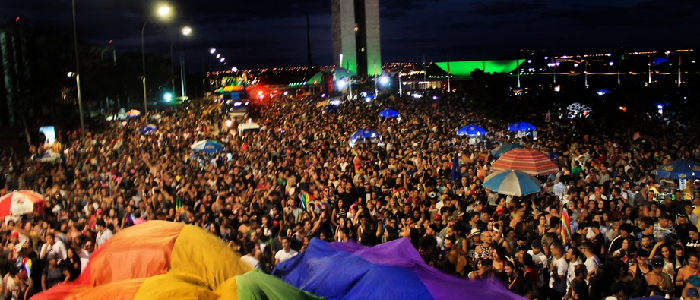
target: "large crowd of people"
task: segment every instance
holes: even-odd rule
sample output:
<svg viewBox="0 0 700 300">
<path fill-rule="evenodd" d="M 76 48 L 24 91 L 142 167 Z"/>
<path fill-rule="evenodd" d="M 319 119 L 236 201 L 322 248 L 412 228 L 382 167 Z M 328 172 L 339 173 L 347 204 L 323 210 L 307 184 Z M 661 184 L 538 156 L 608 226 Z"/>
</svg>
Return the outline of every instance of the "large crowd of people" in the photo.
<svg viewBox="0 0 700 300">
<path fill-rule="evenodd" d="M 104 132 L 87 132 L 83 139 L 77 130 L 58 133 L 60 161 L 52 163 L 35 160 L 43 149 L 34 149 L 27 158 L 6 150 L 2 155 L 1 195 L 16 190 L 32 190 L 45 196 L 46 212 L 5 218 L 1 230 L 3 289 L 5 299 L 28 299 L 28 295 L 77 278 L 85 268 L 92 252 L 136 220 L 164 220 L 197 225 L 216 235 L 242 254 L 242 261 L 266 272 L 305 249 L 311 239 L 375 245 L 407 237 L 429 265 L 456 276 L 479 280 L 499 280 L 513 292 L 531 299 L 623 299 L 653 295 L 698 299 L 700 242 L 697 228 L 700 200 L 689 179 L 686 191 L 674 187 L 679 183 L 655 177 L 656 167 L 679 158 L 698 160 L 700 146 L 695 139 L 678 139 L 674 134 L 684 129 L 660 123 L 658 130 L 642 131 L 639 137 L 607 125 L 594 117 L 574 120 L 536 114 L 537 135 L 516 136 L 505 129 L 507 124 L 486 119 L 468 108 L 462 95 L 451 94 L 436 100 L 392 97 L 367 102 L 363 100 L 346 101 L 335 111 L 320 109 L 318 100 L 285 98 L 271 103 L 253 120 L 262 126 L 261 130 L 241 133 L 236 130 L 239 120 L 231 120 L 224 104 L 213 102 L 161 113 L 156 132 L 140 134 L 148 116 L 114 123 Z M 546 154 L 561 168 L 558 173 L 538 178 L 543 182 L 541 193 L 520 197 L 502 195 L 481 186 L 495 159 L 491 150 L 504 143 L 518 143 Z M 193 152 L 189 146 L 199 140 L 217 140 L 226 150 L 213 154 Z M 379 141 L 349 145 L 349 136 L 358 129 L 372 129 L 380 135 Z M 457 128 L 473 123 L 483 126 L 489 134 L 478 139 L 456 136 Z M 570 217 L 571 242 L 563 245 L 561 217 L 565 209 Z M 377 113 L 387 107 L 401 112 L 400 118 L 380 118 Z M 455 154 L 458 158 L 459 180 L 451 178 Z"/>
</svg>

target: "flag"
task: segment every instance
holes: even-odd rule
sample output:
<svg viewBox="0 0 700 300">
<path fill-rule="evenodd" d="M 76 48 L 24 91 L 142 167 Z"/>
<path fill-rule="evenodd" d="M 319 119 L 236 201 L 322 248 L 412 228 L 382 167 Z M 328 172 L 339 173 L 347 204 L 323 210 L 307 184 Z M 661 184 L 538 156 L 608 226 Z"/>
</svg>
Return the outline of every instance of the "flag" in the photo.
<svg viewBox="0 0 700 300">
<path fill-rule="evenodd" d="M 459 158 L 458 153 L 455 153 L 451 168 L 451 170 L 450 179 L 453 181 L 459 181 L 461 177 L 461 175 L 459 171 Z"/>
<path fill-rule="evenodd" d="M 562 215 L 561 220 L 562 224 L 561 229 L 561 236 L 562 244 L 567 245 L 571 244 L 571 236 L 570 221 L 570 217 L 566 209 L 562 209 Z"/>
<path fill-rule="evenodd" d="M 311 200 L 309 201 L 309 205 L 311 205 L 313 207 L 318 207 L 321 209 L 327 209 L 328 207 L 327 199 L 313 199 L 313 196 L 311 196 Z"/>
<path fill-rule="evenodd" d="M 304 191 L 300 193 L 300 199 L 302 208 L 305 210 L 307 209 L 310 203 L 313 199 L 313 196 L 308 194 L 308 192 Z"/>
<path fill-rule="evenodd" d="M 183 206 L 181 201 L 180 197 L 176 197 L 178 196 L 175 197 L 176 201 L 175 206 L 176 204 L 176 211 L 179 211 L 182 206 Z"/>
</svg>

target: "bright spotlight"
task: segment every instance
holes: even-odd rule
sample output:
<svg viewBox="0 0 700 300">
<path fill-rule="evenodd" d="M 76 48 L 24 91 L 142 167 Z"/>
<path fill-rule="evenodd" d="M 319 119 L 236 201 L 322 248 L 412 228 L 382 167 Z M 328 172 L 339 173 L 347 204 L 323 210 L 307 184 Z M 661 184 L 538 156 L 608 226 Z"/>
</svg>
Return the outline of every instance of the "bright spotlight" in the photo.
<svg viewBox="0 0 700 300">
<path fill-rule="evenodd" d="M 211 48 L 210 50 L 210 54 L 212 54 L 216 53 L 216 48 Z"/>
<path fill-rule="evenodd" d="M 226 59 L 222 57 L 221 59 L 220 57 L 220 62 L 224 62 L 225 60 Z"/>
<path fill-rule="evenodd" d="M 338 87 L 340 88 L 344 88 L 348 85 L 347 84 L 346 80 L 338 80 L 337 83 Z"/>
<path fill-rule="evenodd" d="M 171 102 L 172 100 L 172 94 L 168 92 L 163 95 L 163 98 L 165 102 Z"/>
<path fill-rule="evenodd" d="M 379 78 L 379 83 L 383 85 L 387 85 L 389 82 L 389 78 L 384 76 L 383 76 Z"/>
</svg>

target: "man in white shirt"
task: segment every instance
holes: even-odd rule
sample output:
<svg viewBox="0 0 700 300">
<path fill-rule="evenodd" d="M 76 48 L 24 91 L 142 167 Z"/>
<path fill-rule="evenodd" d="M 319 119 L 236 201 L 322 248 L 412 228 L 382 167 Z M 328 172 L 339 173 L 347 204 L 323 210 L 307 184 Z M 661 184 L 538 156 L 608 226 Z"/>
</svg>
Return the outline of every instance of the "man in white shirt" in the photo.
<svg viewBox="0 0 700 300">
<path fill-rule="evenodd" d="M 551 299 L 562 299 L 566 292 L 566 288 L 567 284 L 566 277 L 568 269 L 568 264 L 564 256 L 564 249 L 561 243 L 552 243 L 550 247 L 550 251 L 552 255 L 551 263 L 549 264 L 550 274 L 550 281 L 549 286 L 551 290 Z"/>
<path fill-rule="evenodd" d="M 85 268 L 86 268 L 89 261 L 91 255 L 94 250 L 94 243 L 88 239 L 78 253 L 79 259 L 80 257 L 81 269 L 81 275 Z"/>
<path fill-rule="evenodd" d="M 289 238 L 284 238 L 281 242 L 282 246 L 282 250 L 278 251 L 275 255 L 275 265 L 276 265 L 285 261 L 297 255 L 298 253 L 297 251 L 290 248 L 291 244 Z"/>
<path fill-rule="evenodd" d="M 112 237 L 112 231 L 106 227 L 106 225 L 103 219 L 98 219 L 96 222 L 96 227 L 97 231 L 96 242 L 97 247 L 100 247 L 105 244 L 108 239 Z"/>
<path fill-rule="evenodd" d="M 584 264 L 588 272 L 588 278 L 596 271 L 597 267 L 601 264 L 600 260 L 594 253 L 594 248 L 592 244 L 588 242 L 581 245 L 581 251 L 585 258 Z"/>
<path fill-rule="evenodd" d="M 46 233 L 46 243 L 42 247 L 40 253 L 40 259 L 46 259 L 50 255 L 55 255 L 59 262 L 67 258 L 67 254 L 65 246 L 60 240 L 56 240 L 54 233 Z"/>
<path fill-rule="evenodd" d="M 243 249 L 242 249 L 245 254 L 240 259 L 243 263 L 255 269 L 259 269 L 259 261 L 256 257 L 256 246 L 255 242 L 247 242 L 243 247 Z"/>
</svg>

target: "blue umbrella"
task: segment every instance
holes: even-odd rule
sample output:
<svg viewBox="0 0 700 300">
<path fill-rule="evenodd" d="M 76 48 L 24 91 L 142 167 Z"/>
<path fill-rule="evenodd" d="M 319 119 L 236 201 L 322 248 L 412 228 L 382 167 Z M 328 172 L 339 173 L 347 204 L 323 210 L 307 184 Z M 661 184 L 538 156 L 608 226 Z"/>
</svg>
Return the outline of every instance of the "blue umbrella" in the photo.
<svg viewBox="0 0 700 300">
<path fill-rule="evenodd" d="M 514 149 L 520 149 L 525 148 L 525 147 L 519 144 L 509 143 L 501 146 L 491 151 L 492 153 L 495 157 L 499 157 L 505 153 Z"/>
<path fill-rule="evenodd" d="M 452 165 L 451 171 L 450 178 L 452 181 L 456 181 L 460 180 L 461 176 L 460 172 L 459 171 L 459 157 L 458 153 L 455 153 Z"/>
<path fill-rule="evenodd" d="M 482 128 L 479 126 L 472 124 L 465 126 L 457 130 L 457 135 L 460 136 L 466 136 L 464 135 L 471 136 L 482 136 L 486 135 L 486 131 Z"/>
<path fill-rule="evenodd" d="M 389 118 L 394 118 L 398 117 L 399 113 L 398 111 L 391 109 L 383 109 L 379 114 L 380 117 Z"/>
<path fill-rule="evenodd" d="M 377 141 L 380 137 L 379 134 L 372 130 L 366 129 L 362 129 L 364 130 L 360 130 L 356 131 L 353 135 L 351 135 L 349 143 L 352 148 L 355 144 L 359 142 L 368 141 L 373 142 Z"/>
<path fill-rule="evenodd" d="M 152 124 L 149 124 L 140 129 L 140 132 L 143 134 L 149 134 L 156 130 L 157 130 L 158 127 L 156 125 Z"/>
<path fill-rule="evenodd" d="M 532 131 L 536 130 L 536 127 L 532 124 L 522 121 L 521 121 L 508 125 L 507 129 L 510 131 Z"/>
<path fill-rule="evenodd" d="M 224 146 L 215 141 L 209 140 L 200 140 L 202 141 L 195 142 L 191 147 L 192 150 L 199 152 L 212 153 L 224 150 Z"/>
<path fill-rule="evenodd" d="M 496 192 L 507 195 L 518 196 L 523 196 L 539 192 L 541 183 L 533 176 L 518 170 L 506 170 L 491 174 L 485 178 L 482 186 Z"/>
<path fill-rule="evenodd" d="M 700 163 L 690 160 L 680 159 L 661 166 L 657 170 L 657 177 L 661 178 L 665 178 L 682 179 L 700 177 Z"/>
</svg>

